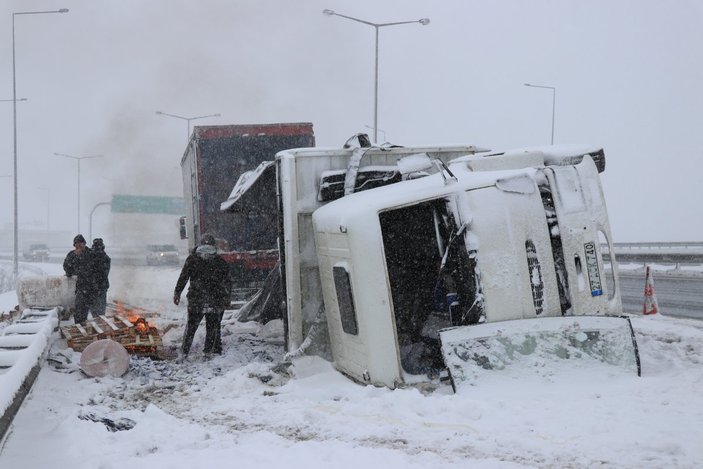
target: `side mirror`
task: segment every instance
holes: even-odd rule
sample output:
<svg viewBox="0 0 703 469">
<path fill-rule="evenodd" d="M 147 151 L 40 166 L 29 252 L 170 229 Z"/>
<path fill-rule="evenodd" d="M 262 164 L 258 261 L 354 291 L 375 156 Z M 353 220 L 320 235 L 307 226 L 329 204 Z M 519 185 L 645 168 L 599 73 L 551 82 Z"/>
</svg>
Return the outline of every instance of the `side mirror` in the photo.
<svg viewBox="0 0 703 469">
<path fill-rule="evenodd" d="M 400 173 L 404 175 L 424 171 L 432 167 L 433 165 L 432 161 L 428 155 L 424 153 L 417 153 L 419 154 L 408 155 L 397 160 L 397 166 Z"/>
</svg>

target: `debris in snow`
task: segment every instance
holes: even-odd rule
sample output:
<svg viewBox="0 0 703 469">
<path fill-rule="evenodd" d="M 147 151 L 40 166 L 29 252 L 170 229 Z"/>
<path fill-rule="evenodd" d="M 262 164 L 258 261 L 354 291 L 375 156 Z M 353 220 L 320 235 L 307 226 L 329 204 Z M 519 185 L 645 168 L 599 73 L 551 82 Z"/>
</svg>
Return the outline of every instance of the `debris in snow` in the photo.
<svg viewBox="0 0 703 469">
<path fill-rule="evenodd" d="M 93 413 L 89 413 L 85 414 L 81 414 L 77 417 L 82 420 L 86 420 L 94 422 L 98 422 L 103 423 L 110 432 L 114 432 L 127 430 L 131 430 L 136 424 L 136 422 L 128 418 L 121 418 L 114 420 L 103 416 L 99 416 Z"/>
</svg>

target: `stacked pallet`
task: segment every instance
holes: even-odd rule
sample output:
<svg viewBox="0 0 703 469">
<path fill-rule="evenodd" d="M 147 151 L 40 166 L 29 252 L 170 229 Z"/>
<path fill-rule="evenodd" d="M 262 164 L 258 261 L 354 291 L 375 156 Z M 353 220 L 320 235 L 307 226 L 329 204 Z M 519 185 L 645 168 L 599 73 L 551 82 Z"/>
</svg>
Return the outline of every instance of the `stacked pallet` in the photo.
<svg viewBox="0 0 703 469">
<path fill-rule="evenodd" d="M 89 344 L 102 339 L 110 339 L 122 344 L 131 354 L 160 358 L 163 346 L 159 331 L 154 327 L 149 326 L 143 318 L 133 323 L 129 320 L 119 315 L 113 316 L 99 316 L 88 320 L 83 323 L 60 327 L 62 335 L 66 340 L 69 347 L 76 351 L 82 352 Z"/>
</svg>

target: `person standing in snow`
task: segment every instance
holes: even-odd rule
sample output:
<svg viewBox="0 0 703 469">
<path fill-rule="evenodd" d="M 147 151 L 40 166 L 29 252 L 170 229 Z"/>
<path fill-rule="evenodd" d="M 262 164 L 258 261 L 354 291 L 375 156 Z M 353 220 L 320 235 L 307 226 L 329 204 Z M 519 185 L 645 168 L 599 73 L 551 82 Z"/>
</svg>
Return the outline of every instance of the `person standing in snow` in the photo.
<svg viewBox="0 0 703 469">
<path fill-rule="evenodd" d="M 206 320 L 206 335 L 204 349 L 205 353 L 221 354 L 222 350 L 221 337 L 221 322 L 225 308 L 230 305 L 230 297 L 231 283 L 229 276 L 229 267 L 222 257 L 218 255 L 215 245 L 215 239 L 212 235 L 204 234 L 201 239 L 200 245 L 186 259 L 175 288 L 173 299 L 174 305 L 179 305 L 181 294 L 187 283 L 191 282 L 187 293 L 188 307 L 188 319 L 181 349 L 181 357 L 185 358 L 189 352 L 197 329 L 204 316 Z"/>
<path fill-rule="evenodd" d="M 66 256 L 63 263 L 63 267 L 67 277 L 76 276 L 75 302 L 74 309 L 74 323 L 80 323 L 85 322 L 88 317 L 88 313 L 94 301 L 96 293 L 96 286 L 93 278 L 92 255 L 91 250 L 87 247 L 85 238 L 81 234 L 77 234 L 74 238 L 73 242 L 74 250 L 70 251 Z"/>
<path fill-rule="evenodd" d="M 105 246 L 102 238 L 94 238 L 92 245 L 92 276 L 96 290 L 93 303 L 91 307 L 91 313 L 95 316 L 105 314 L 106 306 L 107 291 L 109 288 L 109 275 L 111 264 L 111 258 L 105 253 Z"/>
</svg>

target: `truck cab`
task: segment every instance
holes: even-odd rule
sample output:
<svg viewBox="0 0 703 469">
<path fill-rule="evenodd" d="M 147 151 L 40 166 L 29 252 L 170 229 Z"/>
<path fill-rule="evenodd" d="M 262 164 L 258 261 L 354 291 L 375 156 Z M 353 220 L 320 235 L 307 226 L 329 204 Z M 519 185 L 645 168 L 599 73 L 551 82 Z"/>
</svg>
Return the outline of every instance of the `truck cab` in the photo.
<svg viewBox="0 0 703 469">
<path fill-rule="evenodd" d="M 614 315 L 622 312 L 615 271 L 606 286 L 600 243 L 609 243 L 610 231 L 596 164 L 590 153 L 584 153 L 578 163 L 540 151 L 521 151 L 494 155 L 461 157 L 449 163 L 442 172 L 346 196 L 314 211 L 313 218 L 320 279 L 334 363 L 340 371 L 358 381 L 392 387 L 416 380 L 419 375 L 437 374 L 444 368 L 439 331 L 449 328 L 512 320 L 577 315 Z M 590 152 L 598 158 L 598 150 Z"/>
<path fill-rule="evenodd" d="M 583 329 L 590 324 L 610 326 L 610 321 L 587 321 L 595 316 L 601 319 L 622 314 L 615 262 L 604 264 L 601 246 L 612 248 L 609 223 L 598 174 L 605 169 L 605 154 L 599 147 L 557 146 L 495 153 L 472 145 L 405 147 L 391 146 L 373 147 L 360 137 L 358 147 L 347 142 L 342 148 L 305 148 L 286 150 L 233 190 L 227 210 L 246 199 L 246 193 L 275 174 L 278 214 L 279 269 L 286 343 L 289 358 L 308 352 L 328 358 L 340 372 L 359 382 L 394 388 L 448 371 L 450 358 L 459 369 L 465 357 L 456 351 L 468 350 L 461 341 L 484 330 L 484 326 L 518 321 L 535 326 L 537 319 L 567 340 L 583 340 L 588 347 L 600 332 Z M 625 330 L 620 321 L 614 321 L 618 339 L 627 341 L 632 328 Z M 581 316 L 584 328 L 572 320 Z"/>
</svg>

